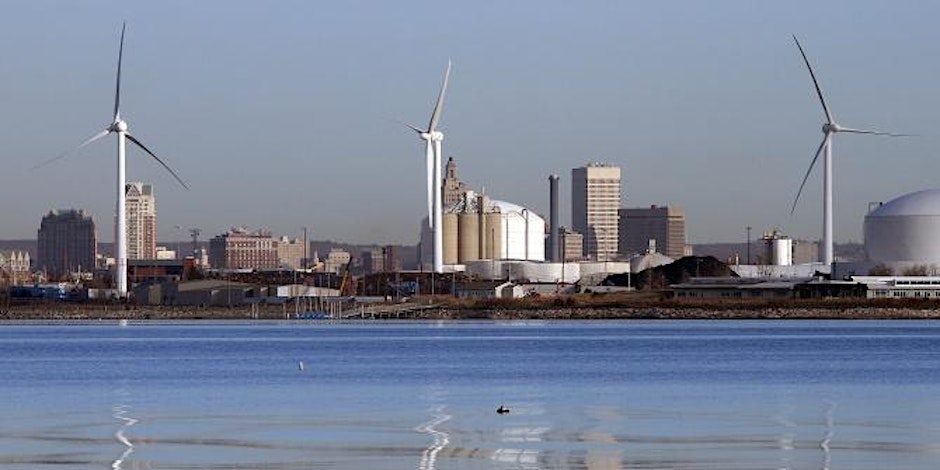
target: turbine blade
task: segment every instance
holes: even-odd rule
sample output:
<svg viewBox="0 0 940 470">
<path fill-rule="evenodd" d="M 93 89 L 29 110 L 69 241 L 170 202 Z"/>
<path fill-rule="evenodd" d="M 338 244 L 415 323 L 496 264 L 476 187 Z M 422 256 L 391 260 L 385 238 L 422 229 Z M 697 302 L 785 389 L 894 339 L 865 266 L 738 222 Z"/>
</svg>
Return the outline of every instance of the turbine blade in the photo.
<svg viewBox="0 0 940 470">
<path fill-rule="evenodd" d="M 828 142 L 832 135 L 827 133 L 822 142 L 818 148 L 812 161 L 805 174 L 791 208 L 791 215 L 795 212 L 795 208 L 799 199 L 803 189 L 814 166 L 817 161 L 820 154 L 823 149 Z"/>
<path fill-rule="evenodd" d="M 831 124 L 834 122 L 832 115 L 824 99 L 821 89 L 806 55 L 800 43 L 794 34 L 793 36 L 794 40 L 799 49 L 804 61 L 813 81 L 816 91 L 825 113 L 828 123 Z"/>
<path fill-rule="evenodd" d="M 432 145 L 432 141 L 428 138 L 426 148 L 426 159 L 427 181 L 427 196 L 428 218 L 428 222 L 429 228 L 433 229 L 433 193 L 434 167 L 433 169 L 434 161 L 434 154 Z"/>
<path fill-rule="evenodd" d="M 110 133 L 110 129 L 105 129 L 86 140 L 79 145 L 71 149 L 60 154 L 54 158 L 45 161 L 31 168 L 34 170 L 43 167 L 60 160 L 99 139 L 104 137 Z"/>
<path fill-rule="evenodd" d="M 875 135 L 897 137 L 915 137 L 919 135 L 913 134 L 903 134 L 869 130 L 848 128 L 840 127 L 838 132 Z"/>
<path fill-rule="evenodd" d="M 443 104 L 451 67 L 451 61 L 448 61 L 447 69 L 446 69 L 442 85 L 435 107 L 434 107 L 429 125 L 428 132 L 436 131 L 443 109 Z"/>
<path fill-rule="evenodd" d="M 163 161 L 139 141 L 134 137 L 130 134 L 125 132 L 125 136 L 129 140 L 135 144 L 151 156 L 167 170 L 184 188 L 188 190 L 189 188 L 183 180 Z"/>
<path fill-rule="evenodd" d="M 122 30 L 119 51 L 119 55 L 116 78 L 116 88 L 113 120 L 116 122 L 120 119 L 120 113 L 119 109 L 120 105 L 120 95 L 121 73 L 122 58 L 123 52 L 123 47 L 126 25 L 126 20 L 122 26 Z"/>
<path fill-rule="evenodd" d="M 414 126 L 406 123 L 400 120 L 396 119 L 394 119 L 394 123 L 395 122 L 414 131 L 419 134 L 426 132 Z"/>
</svg>

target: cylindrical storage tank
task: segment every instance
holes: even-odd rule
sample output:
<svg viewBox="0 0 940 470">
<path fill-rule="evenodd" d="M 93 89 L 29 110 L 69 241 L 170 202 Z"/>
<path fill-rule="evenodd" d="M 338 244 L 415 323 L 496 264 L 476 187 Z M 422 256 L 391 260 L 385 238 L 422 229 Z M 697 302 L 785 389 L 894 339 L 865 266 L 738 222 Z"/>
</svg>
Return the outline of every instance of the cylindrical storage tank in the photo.
<svg viewBox="0 0 940 470">
<path fill-rule="evenodd" d="M 770 253 L 770 263 L 777 266 L 788 266 L 792 265 L 792 240 L 788 238 L 775 238 L 770 240 L 769 239 Z"/>
<path fill-rule="evenodd" d="M 940 189 L 931 189 L 904 195 L 881 205 L 866 216 L 864 220 L 864 234 L 865 248 L 870 260 L 880 262 L 893 262 L 906 261 L 922 263 L 940 263 Z"/>
<path fill-rule="evenodd" d="M 503 235 L 502 214 L 497 212 L 492 213 L 487 213 L 484 217 L 486 221 L 485 225 L 487 238 L 485 243 L 486 249 L 482 256 L 485 259 L 502 259 L 502 245 Z"/>
<path fill-rule="evenodd" d="M 449 265 L 458 264 L 459 257 L 458 256 L 458 218 L 456 213 L 445 213 L 443 216 L 442 228 L 443 232 L 443 263 Z"/>
<path fill-rule="evenodd" d="M 461 213 L 457 215 L 458 231 L 457 255 L 459 264 L 463 264 L 480 259 L 479 251 L 478 224 L 478 215 L 474 213 Z"/>
</svg>

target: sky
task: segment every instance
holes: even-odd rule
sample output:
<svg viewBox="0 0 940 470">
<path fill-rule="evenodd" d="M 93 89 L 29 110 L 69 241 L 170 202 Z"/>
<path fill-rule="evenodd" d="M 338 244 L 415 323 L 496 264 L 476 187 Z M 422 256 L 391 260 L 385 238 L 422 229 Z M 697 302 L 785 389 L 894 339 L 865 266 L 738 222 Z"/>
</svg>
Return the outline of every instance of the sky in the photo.
<svg viewBox="0 0 940 470">
<path fill-rule="evenodd" d="M 791 35 L 800 37 L 836 119 L 844 126 L 917 134 L 909 139 L 838 134 L 834 144 L 835 241 L 860 241 L 862 221 L 870 203 L 937 186 L 940 84 L 940 3 L 931 1 L 711 1 L 356 1 L 93 1 L 7 0 L 0 20 L 0 215 L 0 239 L 34 238 L 43 214 L 54 208 L 82 208 L 94 215 L 101 241 L 111 241 L 115 194 L 116 140 L 112 135 L 48 166 L 34 168 L 110 125 L 120 28 L 126 22 L 121 108 L 133 134 L 177 171 L 192 189 L 185 190 L 155 162 L 134 147 L 128 149 L 128 179 L 155 185 L 160 240 L 187 239 L 187 229 L 198 226 L 206 239 L 237 225 L 295 237 L 307 226 L 309 239 L 415 244 L 426 208 L 423 142 L 401 122 L 426 127 L 448 59 L 454 62 L 442 120 L 444 156 L 457 159 L 460 178 L 476 189 L 548 215 L 548 174 L 561 175 L 562 224 L 570 223 L 570 169 L 596 160 L 622 167 L 623 206 L 673 205 L 684 209 L 689 243 L 742 242 L 750 225 L 756 234 L 776 227 L 795 238 L 819 239 L 822 225 L 821 164 L 816 167 L 793 215 L 789 212 L 798 186 L 822 137 L 823 112 Z"/>
</svg>

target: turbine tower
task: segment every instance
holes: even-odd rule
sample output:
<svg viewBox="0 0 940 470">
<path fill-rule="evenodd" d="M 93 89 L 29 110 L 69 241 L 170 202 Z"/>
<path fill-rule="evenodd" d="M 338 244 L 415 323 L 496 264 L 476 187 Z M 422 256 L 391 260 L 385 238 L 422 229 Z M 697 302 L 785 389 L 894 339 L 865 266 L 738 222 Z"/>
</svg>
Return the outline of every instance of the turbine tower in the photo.
<svg viewBox="0 0 940 470">
<path fill-rule="evenodd" d="M 125 186 L 126 182 L 125 169 L 125 139 L 129 140 L 153 158 L 171 174 L 185 189 L 189 188 L 178 175 L 164 162 L 132 135 L 128 131 L 127 122 L 121 119 L 120 110 L 120 92 L 123 45 L 126 26 L 126 21 L 122 27 L 116 78 L 116 88 L 112 123 L 103 130 L 85 141 L 70 151 L 66 152 L 47 163 L 60 159 L 112 133 L 117 134 L 117 168 L 116 201 L 115 254 L 117 268 L 115 274 L 115 285 L 119 298 L 125 298 L 127 294 L 127 243 L 125 197 Z"/>
<path fill-rule="evenodd" d="M 825 149 L 825 154 L 823 168 L 823 191 L 824 195 L 823 208 L 823 245 L 822 262 L 831 266 L 833 259 L 833 227 L 832 204 L 832 143 L 835 134 L 840 133 L 868 134 L 900 137 L 910 135 L 858 129 L 843 127 L 836 122 L 823 96 L 821 89 L 805 53 L 799 41 L 794 34 L 793 38 L 801 54 L 813 82 L 818 97 L 825 113 L 826 122 L 821 126 L 824 137 L 815 154 L 805 174 L 791 208 L 791 216 L 794 211 L 802 191 L 812 170 L 818 159 L 821 152 Z"/>
<path fill-rule="evenodd" d="M 452 62 L 448 61 L 442 85 L 435 105 L 433 109 L 428 128 L 424 130 L 409 125 L 425 142 L 425 148 L 427 179 L 427 190 L 428 222 L 433 234 L 433 273 L 443 273 L 443 232 L 442 221 L 443 215 L 441 181 L 441 145 L 444 135 L 438 129 Z"/>
</svg>

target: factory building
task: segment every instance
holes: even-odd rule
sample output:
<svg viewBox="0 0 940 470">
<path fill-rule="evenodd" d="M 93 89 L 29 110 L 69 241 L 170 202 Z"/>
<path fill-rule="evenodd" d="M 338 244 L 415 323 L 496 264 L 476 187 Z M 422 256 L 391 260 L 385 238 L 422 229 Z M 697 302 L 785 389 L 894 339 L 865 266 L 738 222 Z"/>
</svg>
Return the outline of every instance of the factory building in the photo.
<svg viewBox="0 0 940 470">
<path fill-rule="evenodd" d="M 464 265 L 469 262 L 480 260 L 505 259 L 539 261 L 545 261 L 545 220 L 534 212 L 524 207 L 504 201 L 494 200 L 467 190 L 461 200 L 445 209 L 443 220 L 443 252 L 445 265 Z M 422 221 L 421 254 L 422 263 L 427 268 L 430 261 L 431 232 L 427 225 L 427 218 Z"/>
</svg>

